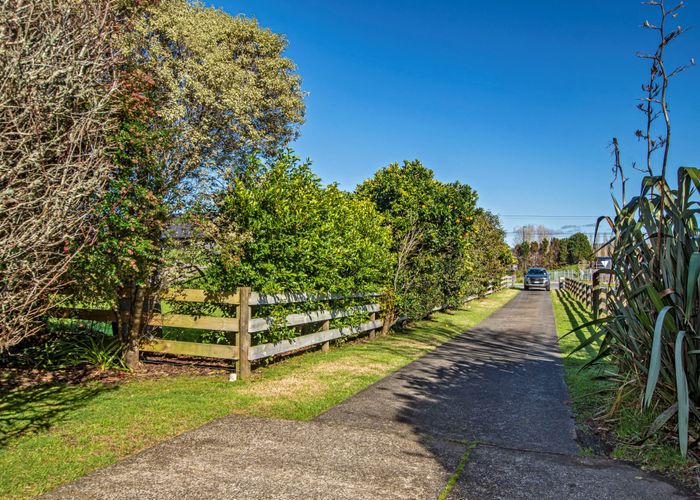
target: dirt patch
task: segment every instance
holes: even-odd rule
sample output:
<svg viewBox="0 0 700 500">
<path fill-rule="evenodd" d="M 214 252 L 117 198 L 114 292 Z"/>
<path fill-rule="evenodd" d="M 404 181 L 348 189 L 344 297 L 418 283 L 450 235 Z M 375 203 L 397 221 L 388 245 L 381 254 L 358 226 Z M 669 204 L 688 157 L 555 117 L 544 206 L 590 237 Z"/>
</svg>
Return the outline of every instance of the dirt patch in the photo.
<svg viewBox="0 0 700 500">
<path fill-rule="evenodd" d="M 596 426 L 594 420 L 589 420 L 584 423 L 576 426 L 577 441 L 581 447 L 589 450 L 596 455 L 609 457 L 615 448 L 613 440 L 615 435 L 609 430 Z"/>
<path fill-rule="evenodd" d="M 192 364 L 193 360 L 181 359 L 164 361 L 160 360 L 147 359 L 138 370 L 130 372 L 115 370 L 101 370 L 89 368 L 74 368 L 51 371 L 46 370 L 23 368 L 3 368 L 0 374 L 0 390 L 8 390 L 28 388 L 41 385 L 58 383 L 76 385 L 94 381 L 112 384 L 133 380 L 154 379 L 166 377 L 189 375 L 196 376 L 207 376 L 224 375 L 230 371 L 228 366 L 202 365 Z"/>
<path fill-rule="evenodd" d="M 613 458 L 613 452 L 620 442 L 614 431 L 601 422 L 594 419 L 590 419 L 578 424 L 576 430 L 578 444 L 596 456 L 609 458 Z M 619 460 L 644 470 L 656 478 L 672 483 L 690 498 L 700 498 L 700 478 L 696 472 L 689 472 L 681 475 L 673 473 L 650 470 L 644 463 L 626 460 Z M 694 457 L 697 462 L 699 458 L 693 450 L 689 450 L 689 455 Z"/>
</svg>

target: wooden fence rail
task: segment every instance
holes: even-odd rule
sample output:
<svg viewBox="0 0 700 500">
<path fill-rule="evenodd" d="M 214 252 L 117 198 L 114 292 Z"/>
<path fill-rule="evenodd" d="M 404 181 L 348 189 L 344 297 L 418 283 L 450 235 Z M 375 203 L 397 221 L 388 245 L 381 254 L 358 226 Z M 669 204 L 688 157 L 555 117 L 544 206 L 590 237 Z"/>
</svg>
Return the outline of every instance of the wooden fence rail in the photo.
<svg viewBox="0 0 700 500">
<path fill-rule="evenodd" d="M 146 338 L 141 342 L 140 351 L 215 358 L 235 361 L 237 377 L 247 379 L 251 372 L 251 362 L 272 356 L 285 354 L 320 344 L 324 352 L 328 350 L 330 341 L 369 332 L 370 338 L 374 338 L 383 326 L 383 320 L 378 317 L 383 308 L 377 300 L 382 294 L 376 293 L 325 294 L 285 293 L 267 295 L 254 292 L 249 288 L 242 287 L 231 293 L 212 293 L 197 289 L 179 289 L 167 291 L 162 295 L 161 310 L 163 304 L 182 303 L 200 303 L 210 305 L 234 305 L 237 313 L 232 317 L 155 313 L 150 316 L 147 324 L 153 328 L 168 327 L 225 332 L 231 334 L 229 344 L 213 344 L 172 340 L 160 338 Z M 282 318 L 275 318 L 267 316 L 257 317 L 254 313 L 259 306 L 301 303 L 307 301 L 329 303 L 326 308 L 308 312 L 289 314 Z M 317 331 L 281 341 L 252 345 L 252 334 L 276 328 L 294 328 L 314 324 L 318 325 Z M 100 309 L 65 308 L 54 311 L 53 317 L 87 320 L 99 322 L 114 323 L 117 319 L 114 311 Z M 513 286 L 513 279 L 507 275 L 487 290 L 486 295 L 496 290 Z M 354 317 L 354 324 L 331 329 L 331 320 Z M 333 302 L 349 299 L 358 300 L 365 304 L 336 308 L 332 307 Z"/>
<path fill-rule="evenodd" d="M 599 274 L 593 273 L 593 282 L 589 283 L 577 279 L 569 278 L 560 278 L 560 289 L 571 294 L 575 298 L 582 303 L 592 312 L 595 318 L 599 318 L 608 314 L 607 305 L 607 294 L 610 293 L 611 288 L 610 284 L 601 284 Z"/>
</svg>

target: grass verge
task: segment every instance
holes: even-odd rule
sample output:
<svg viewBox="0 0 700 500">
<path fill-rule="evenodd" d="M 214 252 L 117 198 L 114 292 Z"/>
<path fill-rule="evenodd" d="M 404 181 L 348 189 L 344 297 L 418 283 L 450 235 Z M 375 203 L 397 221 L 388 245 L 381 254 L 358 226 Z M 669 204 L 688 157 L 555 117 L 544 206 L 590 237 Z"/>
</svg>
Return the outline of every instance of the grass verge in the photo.
<svg viewBox="0 0 700 500">
<path fill-rule="evenodd" d="M 517 291 L 505 290 L 482 300 L 473 301 L 458 311 L 435 314 L 431 320 L 420 322 L 413 327 L 373 341 L 356 341 L 325 353 L 314 351 L 256 370 L 251 382 L 230 384 L 224 377 L 175 377 L 152 380 L 135 380 L 121 384 L 89 383 L 78 385 L 53 384 L 0 392 L 0 498 L 23 498 L 40 494 L 135 452 L 230 413 L 301 420 L 310 419 L 480 322 L 515 296 Z"/>
<path fill-rule="evenodd" d="M 676 444 L 664 440 L 663 436 L 644 439 L 646 429 L 656 416 L 653 411 L 639 412 L 639 392 L 636 388 L 621 397 L 614 390 L 614 386 L 609 382 L 594 378 L 606 369 L 614 369 L 611 365 L 602 365 L 595 367 L 581 368 L 597 354 L 597 345 L 592 345 L 571 354 L 583 339 L 593 333 L 592 329 L 586 329 L 570 335 L 564 336 L 579 325 L 591 320 L 591 314 L 583 305 L 568 294 L 552 290 L 552 302 L 565 372 L 565 379 L 569 389 L 579 430 L 590 435 L 592 426 L 609 431 L 607 442 L 611 457 L 635 462 L 647 470 L 663 472 L 685 483 L 697 486 L 695 479 L 696 462 L 691 459 L 685 459 L 679 454 Z M 592 454 L 584 440 L 582 454 Z M 614 415 L 608 413 L 618 395 Z"/>
</svg>

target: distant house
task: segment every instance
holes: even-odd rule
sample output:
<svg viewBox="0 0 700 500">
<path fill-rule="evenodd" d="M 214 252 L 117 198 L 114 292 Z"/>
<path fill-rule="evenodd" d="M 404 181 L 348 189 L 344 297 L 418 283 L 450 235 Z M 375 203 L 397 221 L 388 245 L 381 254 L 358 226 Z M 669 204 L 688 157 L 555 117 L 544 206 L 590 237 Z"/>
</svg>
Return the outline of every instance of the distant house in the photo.
<svg viewBox="0 0 700 500">
<path fill-rule="evenodd" d="M 177 241 L 185 241 L 189 240 L 193 238 L 193 230 L 191 224 L 188 223 L 178 222 L 170 224 L 167 230 L 168 236 L 173 239 Z"/>
</svg>

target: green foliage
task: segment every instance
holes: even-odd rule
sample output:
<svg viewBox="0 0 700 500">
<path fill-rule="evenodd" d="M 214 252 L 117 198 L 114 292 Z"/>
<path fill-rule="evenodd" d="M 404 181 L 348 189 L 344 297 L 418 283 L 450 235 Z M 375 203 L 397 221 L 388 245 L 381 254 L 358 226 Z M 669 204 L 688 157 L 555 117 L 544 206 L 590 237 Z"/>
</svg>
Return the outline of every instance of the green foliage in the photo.
<svg viewBox="0 0 700 500">
<path fill-rule="evenodd" d="M 268 293 L 290 292 L 323 293 L 377 292 L 382 289 L 392 262 L 390 233 L 372 204 L 340 190 L 336 185 L 323 186 L 319 178 L 312 172 L 308 163 L 302 163 L 289 152 L 283 152 L 267 163 L 254 156 L 240 169 L 232 173 L 224 190 L 216 196 L 216 209 L 213 214 L 205 212 L 192 220 L 200 227 L 208 227 L 213 254 L 200 284 L 213 291 L 228 291 L 240 286 L 248 286 L 259 292 Z M 326 308 L 328 304 L 307 302 L 301 305 L 259 309 L 257 313 L 282 319 L 286 313 Z M 256 341 L 270 341 L 297 335 L 297 331 L 274 328 L 268 332 L 257 334 Z M 359 318 L 335 319 L 332 327 L 345 325 Z M 351 301 L 333 302 L 333 309 L 352 305 Z"/>
<path fill-rule="evenodd" d="M 700 350 L 700 318 L 697 292 L 700 255 L 698 246 L 697 201 L 695 196 L 700 186 L 700 170 L 682 167 L 678 172 L 678 185 L 674 190 L 660 177 L 644 177 L 640 194 L 625 205 L 617 207 L 615 219 L 600 218 L 611 224 L 615 235 L 613 246 L 613 273 L 617 293 L 608 294 L 607 301 L 610 318 L 602 327 L 604 338 L 599 355 L 600 359 L 609 356 L 617 365 L 621 384 L 633 384 L 638 387 L 645 407 L 661 413 L 658 421 L 649 427 L 651 433 L 658 430 L 676 414 L 679 446 L 683 455 L 687 452 L 688 434 L 696 435 L 698 428 L 697 409 L 700 402 L 700 365 L 696 357 Z M 665 199 L 662 209 L 660 194 L 663 190 Z"/>
<path fill-rule="evenodd" d="M 396 256 L 396 262 L 389 282 L 395 303 L 394 312 L 413 318 L 423 317 L 435 307 L 458 304 L 465 295 L 473 265 L 469 251 L 469 240 L 476 213 L 476 193 L 468 186 L 458 182 L 446 184 L 434 179 L 433 173 L 418 161 L 406 162 L 402 165 L 391 164 L 357 187 L 356 192 L 360 198 L 370 200 L 384 216 L 387 226 L 391 228 L 393 236 L 391 248 Z"/>
<path fill-rule="evenodd" d="M 381 217 L 371 204 L 342 191 L 335 185 L 324 187 L 307 163 L 302 163 L 289 152 L 284 152 L 266 165 L 256 159 L 246 167 L 245 173 L 234 176 L 226 190 L 218 199 L 216 224 L 220 231 L 244 235 L 242 247 L 236 256 L 226 246 L 218 254 L 206 275 L 222 290 L 231 290 L 239 286 L 249 286 L 264 293 L 291 292 L 351 292 L 378 291 L 383 284 L 391 261 L 389 232 L 381 224 Z"/>
<path fill-rule="evenodd" d="M 530 267 L 543 267 L 552 269 L 589 262 L 593 255 L 593 249 L 587 236 L 583 233 L 578 232 L 565 239 L 552 238 L 551 240 L 545 237 L 538 241 L 524 241 L 514 246 L 514 253 L 518 261 L 520 270 L 526 270 Z"/>
<path fill-rule="evenodd" d="M 556 262 L 561 265 L 565 265 L 574 264 L 573 262 L 570 262 L 569 242 L 568 239 L 563 239 L 559 241 L 559 251 L 558 256 L 555 261 Z"/>
<path fill-rule="evenodd" d="M 617 370 L 611 359 L 602 360 L 591 367 L 590 362 L 596 358 L 602 338 L 581 349 L 580 345 L 597 333 L 594 326 L 583 326 L 592 321 L 592 314 L 570 294 L 558 290 L 552 292 L 552 301 L 560 347 L 562 352 L 565 376 L 571 397 L 574 413 L 580 428 L 586 433 L 592 427 L 610 427 L 616 438 L 607 443 L 613 448 L 612 457 L 643 464 L 646 469 L 662 471 L 691 484 L 697 483 L 694 459 L 685 459 L 679 455 L 672 440 L 662 433 L 650 436 L 649 429 L 661 413 L 661 408 L 642 412 L 639 402 L 639 389 L 631 384 L 624 390 L 618 392 L 616 384 L 610 380 L 610 375 Z M 615 409 L 614 413 L 609 413 L 611 407 Z"/>
<path fill-rule="evenodd" d="M 100 370 L 117 369 L 126 369 L 126 366 L 121 357 L 121 344 L 113 337 L 97 334 L 81 336 L 70 343 L 66 343 L 66 353 L 69 363 L 75 366 L 86 366 Z"/>
<path fill-rule="evenodd" d="M 154 82 L 137 69 L 123 75 L 131 80 L 125 81 L 122 96 L 122 117 L 119 132 L 115 139 L 116 148 L 113 158 L 114 169 L 105 193 L 96 201 L 94 211 L 96 234 L 92 245 L 77 258 L 74 275 L 80 285 L 75 292 L 76 297 L 103 300 L 116 304 L 122 288 L 135 285 L 148 285 L 151 277 L 163 262 L 164 232 L 169 213 L 166 197 L 173 186 L 169 185 L 164 173 L 159 155 L 166 143 L 167 137 L 163 130 L 151 127 L 148 123 L 154 114 L 152 104 L 146 105 L 144 95 L 153 94 Z"/>
<path fill-rule="evenodd" d="M 568 260 L 569 265 L 581 262 L 589 261 L 593 253 L 593 250 L 588 238 L 585 234 L 578 232 L 569 237 L 567 246 Z"/>
<path fill-rule="evenodd" d="M 472 264 L 472 271 L 467 281 L 468 285 L 466 291 L 467 295 L 481 294 L 488 288 L 489 284 L 494 282 L 510 272 L 510 267 L 514 262 L 514 258 L 508 245 L 505 240 L 505 232 L 501 226 L 499 217 L 486 210 L 478 210 L 475 217 L 474 227 L 470 233 L 469 244 L 469 253 Z"/>
<path fill-rule="evenodd" d="M 83 328 L 78 325 L 69 326 L 63 325 L 60 329 L 60 335 L 40 340 L 20 349 L 13 355 L 12 362 L 17 365 L 46 370 L 57 370 L 76 367 L 87 367 L 101 370 L 118 369 L 123 369 L 127 368 L 121 357 L 122 351 L 121 345 L 116 338 L 99 332 Z"/>
</svg>

